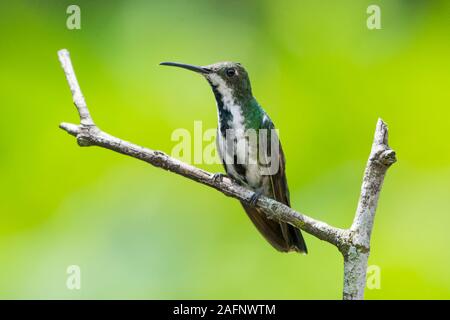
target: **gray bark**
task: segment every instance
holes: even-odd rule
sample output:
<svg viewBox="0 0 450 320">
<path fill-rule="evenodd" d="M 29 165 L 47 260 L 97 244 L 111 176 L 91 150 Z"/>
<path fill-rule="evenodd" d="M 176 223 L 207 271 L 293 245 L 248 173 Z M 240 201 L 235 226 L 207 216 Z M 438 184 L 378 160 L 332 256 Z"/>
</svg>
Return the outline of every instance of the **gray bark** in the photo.
<svg viewBox="0 0 450 320">
<path fill-rule="evenodd" d="M 359 203 L 354 221 L 350 229 L 342 229 L 331 226 L 324 222 L 314 219 L 279 202 L 263 196 L 259 197 L 255 205 L 264 211 L 269 218 L 286 222 L 308 233 L 337 247 L 344 257 L 344 282 L 343 299 L 363 299 L 366 280 L 367 261 L 370 249 L 370 237 L 379 195 L 384 177 L 389 166 L 396 161 L 395 154 L 387 145 L 387 125 L 379 118 L 377 125 L 371 153 L 365 170 Z M 215 189 L 230 197 L 249 203 L 254 192 L 238 185 L 226 177 L 222 179 L 215 179 L 213 174 L 173 158 L 162 152 L 139 146 L 113 136 L 99 129 L 95 124 L 91 116 L 77 80 L 68 51 L 64 49 L 57 52 L 74 100 L 80 119 L 80 124 L 61 123 L 59 127 L 75 137 L 80 146 L 99 146 L 146 162 L 152 165 L 180 175 L 199 183 L 206 185 Z"/>
<path fill-rule="evenodd" d="M 376 128 L 374 139 L 370 155 L 365 169 L 357 211 L 352 225 L 350 229 L 351 239 L 349 246 L 343 247 L 342 252 L 344 256 L 344 286 L 343 295 L 344 299 L 363 299 L 366 280 L 366 273 L 367 265 L 370 249 L 370 241 L 376 210 L 381 189 L 387 169 L 396 161 L 396 153 L 388 147 L 388 130 L 386 124 L 379 118 Z"/>
</svg>

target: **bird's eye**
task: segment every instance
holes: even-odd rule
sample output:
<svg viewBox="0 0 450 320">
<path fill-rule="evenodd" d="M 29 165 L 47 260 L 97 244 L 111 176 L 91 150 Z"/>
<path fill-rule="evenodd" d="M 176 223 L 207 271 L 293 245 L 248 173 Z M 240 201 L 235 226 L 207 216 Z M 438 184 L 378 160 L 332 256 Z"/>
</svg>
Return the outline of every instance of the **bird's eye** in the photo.
<svg viewBox="0 0 450 320">
<path fill-rule="evenodd" d="M 231 68 L 229 68 L 226 70 L 226 74 L 229 78 L 230 77 L 234 76 L 236 72 L 235 69 Z"/>
</svg>

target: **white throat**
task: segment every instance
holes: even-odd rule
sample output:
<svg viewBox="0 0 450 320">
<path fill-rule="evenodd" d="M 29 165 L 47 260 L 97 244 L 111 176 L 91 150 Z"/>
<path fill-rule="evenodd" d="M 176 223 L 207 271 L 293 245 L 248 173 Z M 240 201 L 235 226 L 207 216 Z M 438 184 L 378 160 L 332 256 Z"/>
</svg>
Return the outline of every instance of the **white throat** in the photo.
<svg viewBox="0 0 450 320">
<path fill-rule="evenodd" d="M 234 98 L 232 89 L 226 83 L 219 75 L 215 74 L 209 74 L 208 78 L 211 82 L 216 88 L 222 97 L 223 108 L 231 113 L 232 118 L 227 124 L 230 129 L 242 129 L 244 125 L 244 118 L 242 112 L 242 107 L 236 103 Z"/>
</svg>

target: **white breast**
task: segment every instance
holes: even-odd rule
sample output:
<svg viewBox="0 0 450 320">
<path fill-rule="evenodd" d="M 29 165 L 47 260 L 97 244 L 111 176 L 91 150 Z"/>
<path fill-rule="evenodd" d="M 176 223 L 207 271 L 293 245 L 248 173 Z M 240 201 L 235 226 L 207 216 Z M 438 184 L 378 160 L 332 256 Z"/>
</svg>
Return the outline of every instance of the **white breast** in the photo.
<svg viewBox="0 0 450 320">
<path fill-rule="evenodd" d="M 262 181 L 262 176 L 257 161 L 257 149 L 256 134 L 254 139 L 248 138 L 249 133 L 244 131 L 245 127 L 244 119 L 241 106 L 236 103 L 231 90 L 219 75 L 211 74 L 210 79 L 222 96 L 223 108 L 231 113 L 232 117 L 227 124 L 228 130 L 232 130 L 232 134 L 236 139 L 236 143 L 232 145 L 232 148 L 224 148 L 226 139 L 219 130 L 218 135 L 218 146 L 222 149 L 220 152 L 225 162 L 228 174 L 234 178 L 242 181 L 233 164 L 234 158 L 235 154 L 237 159 L 237 164 L 244 166 L 246 170 L 246 180 L 248 185 L 253 188 L 260 188 Z"/>
</svg>

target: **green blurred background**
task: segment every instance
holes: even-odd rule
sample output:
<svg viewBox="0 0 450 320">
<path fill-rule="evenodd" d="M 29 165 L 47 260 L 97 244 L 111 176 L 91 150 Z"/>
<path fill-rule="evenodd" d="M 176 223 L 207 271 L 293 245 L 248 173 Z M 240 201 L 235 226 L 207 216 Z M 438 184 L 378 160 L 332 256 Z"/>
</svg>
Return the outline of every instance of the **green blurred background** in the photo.
<svg viewBox="0 0 450 320">
<path fill-rule="evenodd" d="M 58 128 L 60 121 L 79 122 L 56 52 L 63 47 L 69 49 L 84 94 L 97 124 L 106 131 L 139 144 L 170 153 L 175 143 L 169 138 L 176 128 L 193 129 L 193 121 L 202 119 L 204 128 L 214 128 L 217 120 L 214 98 L 206 82 L 194 73 L 157 66 L 160 61 L 179 61 L 196 64 L 207 64 L 223 60 L 240 61 L 250 72 L 254 94 L 278 126 L 284 147 L 293 207 L 314 217 L 340 227 L 349 227 L 354 215 L 364 166 L 369 152 L 377 117 L 382 117 L 390 127 L 390 145 L 397 151 L 399 160 L 387 174 L 377 213 L 369 263 L 381 268 L 381 289 L 365 292 L 368 299 L 413 298 L 450 298 L 450 150 L 449 146 L 450 58 L 449 23 L 450 3 L 445 1 L 177 1 L 2 1 L 0 5 L 0 105 L 1 194 L 0 209 L 0 298 L 178 298 L 341 299 L 343 264 L 337 249 L 306 234 L 310 255 L 281 254 L 272 249 L 254 229 L 237 201 L 225 197 L 216 191 L 132 159 L 98 148 L 79 148 L 74 139 Z M 382 30 L 367 30 L 367 5 L 376 4 L 381 6 Z M 66 29 L 67 6 L 75 3 L 81 7 L 81 30 Z M 66 289 L 66 268 L 70 265 L 81 266 L 81 290 Z M 220 165 L 202 165 L 204 169 L 215 172 L 223 170 Z"/>
</svg>

